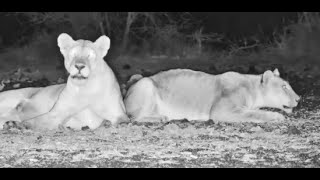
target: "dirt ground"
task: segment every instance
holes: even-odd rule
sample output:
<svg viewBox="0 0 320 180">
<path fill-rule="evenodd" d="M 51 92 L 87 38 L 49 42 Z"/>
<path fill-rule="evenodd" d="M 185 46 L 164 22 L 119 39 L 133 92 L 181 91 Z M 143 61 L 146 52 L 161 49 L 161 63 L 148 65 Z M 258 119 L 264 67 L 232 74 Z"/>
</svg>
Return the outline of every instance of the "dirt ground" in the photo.
<svg viewBox="0 0 320 180">
<path fill-rule="evenodd" d="M 304 77 L 300 79 L 291 79 L 290 83 L 298 94 L 302 95 L 302 101 L 292 114 L 287 116 L 287 121 L 279 123 L 225 123 L 211 121 L 201 122 L 182 120 L 165 124 L 137 123 L 123 124 L 120 128 L 102 127 L 94 131 L 87 130 L 78 132 L 66 132 L 52 131 L 45 133 L 34 132 L 29 130 L 22 131 L 14 129 L 10 131 L 0 131 L 0 167 L 132 167 L 255 167 L 320 167 L 320 113 L 319 109 L 320 103 L 320 81 L 314 77 L 308 78 Z M 192 63 L 182 66 L 179 60 L 164 63 L 151 71 L 146 71 L 155 65 L 156 61 L 152 61 L 148 64 L 138 64 L 133 60 L 127 65 L 127 61 L 118 61 L 113 67 L 123 70 L 117 72 L 121 84 L 130 75 L 137 73 L 151 74 L 162 69 L 178 67 L 188 67 L 194 69 L 203 69 L 210 71 L 209 63 Z M 51 83 L 43 80 L 25 82 L 18 87 L 37 86 L 43 86 Z M 16 82 L 10 82 L 5 89 L 11 89 Z"/>
</svg>

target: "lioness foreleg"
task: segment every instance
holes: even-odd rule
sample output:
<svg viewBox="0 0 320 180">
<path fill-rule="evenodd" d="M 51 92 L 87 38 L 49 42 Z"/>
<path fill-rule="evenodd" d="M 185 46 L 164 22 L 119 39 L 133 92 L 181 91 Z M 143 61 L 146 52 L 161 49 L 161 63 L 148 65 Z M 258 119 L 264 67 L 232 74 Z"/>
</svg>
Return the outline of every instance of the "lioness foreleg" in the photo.
<svg viewBox="0 0 320 180">
<path fill-rule="evenodd" d="M 285 120 L 285 117 L 281 114 L 277 112 L 273 112 L 261 110 L 257 109 L 258 110 L 244 110 L 240 111 L 241 115 L 244 119 L 248 119 L 253 121 L 268 122 L 280 122 Z"/>
<path fill-rule="evenodd" d="M 270 122 L 280 122 L 284 120 L 285 120 L 285 118 L 282 114 L 275 112 L 266 111 L 262 110 L 239 109 L 237 110 L 221 111 L 214 117 L 212 118 L 219 121 L 234 122 L 253 122 L 257 123 Z"/>
<path fill-rule="evenodd" d="M 97 102 L 97 104 L 94 104 L 90 106 L 90 109 L 96 114 L 103 119 L 111 122 L 113 126 L 116 126 L 122 123 L 126 122 L 130 122 L 130 120 L 127 115 L 126 112 L 125 107 L 124 105 L 121 97 L 119 97 L 119 98 L 103 100 L 103 97 L 101 102 Z M 111 102 L 111 101 L 115 101 L 116 102 Z"/>
</svg>

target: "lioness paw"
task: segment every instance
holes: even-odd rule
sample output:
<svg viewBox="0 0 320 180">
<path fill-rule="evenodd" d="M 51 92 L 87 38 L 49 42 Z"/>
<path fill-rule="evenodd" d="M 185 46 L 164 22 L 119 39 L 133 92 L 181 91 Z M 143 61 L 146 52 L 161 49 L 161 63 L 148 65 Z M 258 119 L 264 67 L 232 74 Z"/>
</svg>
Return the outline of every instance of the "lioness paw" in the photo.
<svg viewBox="0 0 320 180">
<path fill-rule="evenodd" d="M 122 125 L 120 124 L 127 124 L 131 122 L 129 118 L 127 116 L 124 116 L 120 117 L 115 121 L 112 122 L 111 120 L 111 122 L 114 127 L 118 127 Z"/>
<path fill-rule="evenodd" d="M 270 121 L 275 122 L 281 122 L 286 120 L 285 116 L 279 113 L 275 112 L 270 112 L 268 116 L 268 119 L 270 119 Z"/>
</svg>

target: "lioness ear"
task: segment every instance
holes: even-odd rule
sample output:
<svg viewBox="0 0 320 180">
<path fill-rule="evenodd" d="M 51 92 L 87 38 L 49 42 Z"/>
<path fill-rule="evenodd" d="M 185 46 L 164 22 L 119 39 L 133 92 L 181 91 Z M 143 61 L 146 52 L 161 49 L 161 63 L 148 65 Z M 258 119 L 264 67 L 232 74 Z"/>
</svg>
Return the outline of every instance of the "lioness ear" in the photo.
<svg viewBox="0 0 320 180">
<path fill-rule="evenodd" d="M 273 72 L 275 76 L 280 76 L 280 73 L 278 69 L 276 68 Z"/>
<path fill-rule="evenodd" d="M 268 70 L 265 72 L 264 73 L 262 76 L 261 81 L 262 85 L 263 84 L 267 83 L 274 75 L 272 71 Z"/>
<path fill-rule="evenodd" d="M 110 41 L 109 37 L 108 37 L 104 35 L 100 37 L 94 42 L 94 43 L 96 47 L 100 52 L 103 57 L 106 56 L 107 53 L 110 47 Z"/>
<path fill-rule="evenodd" d="M 61 33 L 63 34 L 60 34 L 57 40 L 58 41 L 58 45 L 62 54 L 65 55 L 65 53 L 68 49 L 72 47 L 75 42 L 71 36 L 65 33 Z"/>
</svg>

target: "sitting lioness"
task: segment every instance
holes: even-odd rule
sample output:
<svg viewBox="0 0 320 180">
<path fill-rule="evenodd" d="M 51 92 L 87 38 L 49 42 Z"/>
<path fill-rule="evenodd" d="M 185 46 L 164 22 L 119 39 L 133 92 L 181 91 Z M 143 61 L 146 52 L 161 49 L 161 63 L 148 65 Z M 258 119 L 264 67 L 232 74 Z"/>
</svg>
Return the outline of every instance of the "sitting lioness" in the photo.
<svg viewBox="0 0 320 180">
<path fill-rule="evenodd" d="M 106 55 L 110 46 L 110 39 L 106 36 L 102 36 L 94 42 L 83 40 L 74 41 L 68 34 L 63 33 L 58 38 L 58 45 L 63 56 L 65 68 L 70 73 L 66 84 L 54 85 L 43 88 L 27 88 L 16 90 L 7 91 L 0 94 L 0 128 L 4 126 L 17 123 L 8 122 L 9 120 L 20 122 L 28 128 L 41 130 L 44 129 L 55 129 L 63 127 L 69 127 L 73 129 L 80 129 L 87 126 L 91 129 L 98 128 L 104 120 L 109 120 L 114 125 L 120 122 L 128 121 L 119 85 L 113 72 L 103 59 Z"/>
<path fill-rule="evenodd" d="M 285 118 L 282 114 L 258 109 L 263 107 L 278 108 L 288 113 L 292 113 L 292 108 L 296 107 L 300 98 L 293 90 L 288 82 L 280 78 L 279 72 L 276 68 L 273 72 L 269 70 L 260 75 L 253 75 L 241 74 L 234 72 L 229 72 L 218 75 L 211 75 L 206 73 L 184 69 L 177 69 L 158 73 L 150 77 L 145 77 L 139 80 L 129 88 L 124 101 L 128 116 L 134 121 L 164 121 L 184 119 L 193 120 L 209 120 L 233 122 L 262 122 L 276 120 L 284 120 Z"/>
</svg>

